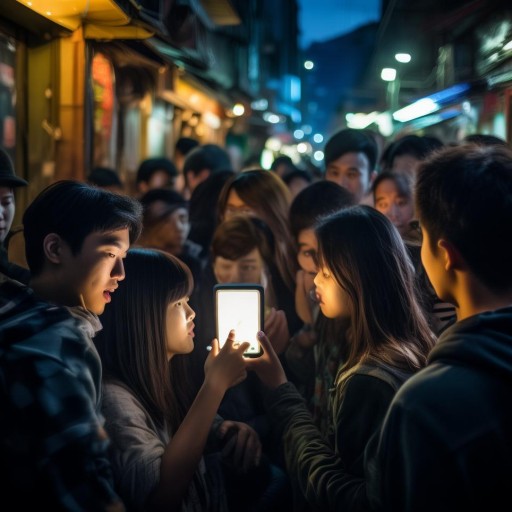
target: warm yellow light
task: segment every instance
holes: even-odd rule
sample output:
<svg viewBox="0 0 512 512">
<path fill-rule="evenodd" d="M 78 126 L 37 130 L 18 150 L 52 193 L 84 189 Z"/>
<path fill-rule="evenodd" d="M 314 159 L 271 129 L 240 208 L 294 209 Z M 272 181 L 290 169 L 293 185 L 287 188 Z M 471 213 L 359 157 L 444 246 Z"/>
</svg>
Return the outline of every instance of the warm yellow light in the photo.
<svg viewBox="0 0 512 512">
<path fill-rule="evenodd" d="M 241 116 L 243 115 L 245 111 L 245 107 L 240 103 L 238 103 L 233 106 L 233 114 L 236 116 Z"/>
</svg>

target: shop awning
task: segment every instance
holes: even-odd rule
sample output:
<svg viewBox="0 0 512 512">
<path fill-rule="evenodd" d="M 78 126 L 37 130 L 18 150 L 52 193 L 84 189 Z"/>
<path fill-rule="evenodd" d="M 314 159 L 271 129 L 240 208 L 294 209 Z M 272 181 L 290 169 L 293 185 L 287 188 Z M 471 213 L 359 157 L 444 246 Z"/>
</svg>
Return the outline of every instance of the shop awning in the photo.
<svg viewBox="0 0 512 512">
<path fill-rule="evenodd" d="M 35 12 L 53 23 L 57 24 L 70 31 L 74 31 L 81 27 L 84 27 L 84 37 L 98 39 L 143 39 L 154 34 L 139 24 L 133 23 L 130 14 L 130 3 L 126 0 L 77 0 L 67 1 L 41 0 L 15 0 L 18 4 Z"/>
</svg>

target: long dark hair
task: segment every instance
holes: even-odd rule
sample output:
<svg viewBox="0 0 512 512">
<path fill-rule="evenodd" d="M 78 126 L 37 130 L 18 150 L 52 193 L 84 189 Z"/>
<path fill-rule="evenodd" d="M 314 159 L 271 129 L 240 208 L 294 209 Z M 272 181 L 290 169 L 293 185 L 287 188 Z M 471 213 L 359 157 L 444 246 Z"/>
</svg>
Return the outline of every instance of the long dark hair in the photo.
<svg viewBox="0 0 512 512">
<path fill-rule="evenodd" d="M 127 278 L 120 284 L 102 318 L 103 329 L 97 335 L 95 342 L 102 361 L 106 379 L 117 379 L 130 388 L 159 426 L 169 425 L 172 432 L 176 430 L 184 417 L 193 398 L 190 394 L 187 376 L 186 359 L 178 355 L 168 361 L 166 343 L 166 312 L 169 303 L 190 295 L 193 288 L 193 280 L 189 268 L 177 258 L 163 251 L 148 249 L 130 249 L 124 262 Z"/>
<path fill-rule="evenodd" d="M 276 173 L 261 169 L 248 169 L 231 177 L 225 184 L 219 196 L 218 204 L 219 220 L 224 220 L 229 193 L 234 190 L 246 205 L 254 211 L 256 216 L 262 220 L 271 230 L 276 241 L 274 249 L 275 261 L 283 280 L 289 289 L 293 291 L 295 287 L 295 277 L 297 266 L 295 255 L 295 244 L 290 231 L 288 217 L 288 212 L 291 201 L 290 191 L 286 185 Z"/>
<path fill-rule="evenodd" d="M 398 231 L 384 215 L 369 206 L 354 206 L 326 217 L 315 227 L 319 245 L 319 264 L 329 269 L 338 284 L 349 295 L 350 325 L 348 355 L 340 373 L 348 377 L 347 372 L 368 360 L 375 360 L 403 369 L 419 369 L 425 365 L 427 356 L 435 341 L 418 301 L 415 288 L 414 269 Z"/>
</svg>

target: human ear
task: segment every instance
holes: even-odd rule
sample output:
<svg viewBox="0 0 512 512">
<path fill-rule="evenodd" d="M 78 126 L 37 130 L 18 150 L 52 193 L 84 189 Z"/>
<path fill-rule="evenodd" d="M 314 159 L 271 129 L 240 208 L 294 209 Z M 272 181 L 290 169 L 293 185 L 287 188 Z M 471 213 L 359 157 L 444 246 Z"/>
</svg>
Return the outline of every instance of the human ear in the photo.
<svg viewBox="0 0 512 512">
<path fill-rule="evenodd" d="M 461 269 L 464 265 L 464 261 L 460 253 L 456 247 L 450 242 L 444 239 L 440 239 L 437 244 L 444 262 L 444 266 L 446 271 L 452 270 L 456 270 Z"/>
<path fill-rule="evenodd" d="M 43 243 L 43 249 L 46 259 L 52 263 L 57 264 L 61 263 L 62 249 L 62 240 L 60 236 L 54 233 L 50 233 L 44 238 Z"/>
</svg>

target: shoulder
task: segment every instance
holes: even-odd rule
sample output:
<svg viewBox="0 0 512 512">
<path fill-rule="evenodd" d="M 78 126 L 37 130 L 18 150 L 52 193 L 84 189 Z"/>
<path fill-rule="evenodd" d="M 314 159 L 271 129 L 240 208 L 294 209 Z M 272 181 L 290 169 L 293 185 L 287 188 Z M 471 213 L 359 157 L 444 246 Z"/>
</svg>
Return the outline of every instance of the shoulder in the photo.
<svg viewBox="0 0 512 512">
<path fill-rule="evenodd" d="M 359 367 L 349 379 L 349 381 L 353 381 L 353 385 L 369 387 L 390 387 L 396 392 L 401 386 L 412 374 L 412 372 L 407 372 L 382 364 L 364 364 Z"/>
<path fill-rule="evenodd" d="M 147 423 L 149 416 L 139 399 L 135 395 L 128 387 L 119 381 L 115 380 L 107 380 L 103 383 L 102 406 L 102 411 L 108 424 L 132 424 Z"/>
<path fill-rule="evenodd" d="M 102 403 L 103 407 L 110 407 L 114 409 L 124 410 L 127 408 L 133 409 L 135 407 L 141 407 L 141 404 L 130 389 L 119 381 L 115 380 L 106 380 L 103 384 L 103 394 Z"/>
</svg>

